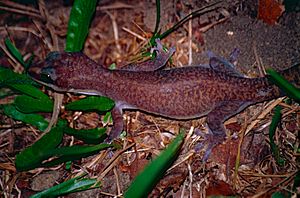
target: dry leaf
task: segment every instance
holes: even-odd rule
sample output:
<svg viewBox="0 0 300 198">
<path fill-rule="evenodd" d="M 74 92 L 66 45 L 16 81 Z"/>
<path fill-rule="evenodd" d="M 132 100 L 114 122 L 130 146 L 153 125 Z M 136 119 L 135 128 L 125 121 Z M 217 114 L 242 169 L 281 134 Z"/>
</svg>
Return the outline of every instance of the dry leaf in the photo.
<svg viewBox="0 0 300 198">
<path fill-rule="evenodd" d="M 259 0 L 258 9 L 258 19 L 262 19 L 265 22 L 271 25 L 277 24 L 276 23 L 277 21 L 284 11 L 285 10 L 283 5 L 276 0 Z"/>
</svg>

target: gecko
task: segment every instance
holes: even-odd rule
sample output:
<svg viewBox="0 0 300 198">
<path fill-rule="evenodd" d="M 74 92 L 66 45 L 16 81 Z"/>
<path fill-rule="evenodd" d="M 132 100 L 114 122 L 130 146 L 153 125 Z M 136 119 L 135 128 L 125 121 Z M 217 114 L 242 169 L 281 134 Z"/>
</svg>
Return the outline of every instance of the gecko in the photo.
<svg viewBox="0 0 300 198">
<path fill-rule="evenodd" d="M 158 39 L 156 40 L 157 46 L 152 50 L 157 52 L 157 57 L 152 60 L 126 66 L 120 69 L 111 70 L 106 68 L 102 65 L 98 64 L 82 52 L 53 52 L 48 55 L 46 59 L 34 64 L 29 68 L 28 72 L 31 77 L 38 82 L 53 89 L 58 92 L 71 92 L 80 94 L 106 96 L 114 100 L 115 105 L 111 112 L 113 123 L 112 128 L 106 141 L 110 142 L 119 136 L 124 127 L 123 118 L 123 110 L 139 110 L 153 114 L 173 119 L 184 120 L 192 119 L 207 116 L 206 123 L 207 121 L 208 132 L 204 136 L 204 142 L 206 146 L 206 150 L 203 157 L 204 162 L 208 159 L 213 148 L 224 141 L 226 137 L 226 133 L 223 122 L 242 111 L 247 107 L 254 104 L 284 96 L 283 92 L 266 78 L 268 77 L 248 78 L 239 72 L 233 67 L 239 50 L 235 50 L 228 59 L 223 58 L 209 53 L 210 60 L 208 65 L 204 66 L 199 65 L 164 69 L 163 68 L 175 51 L 172 47 L 168 52 L 164 51 L 161 43 Z M 300 63 L 279 73 L 297 87 L 300 87 Z"/>
</svg>

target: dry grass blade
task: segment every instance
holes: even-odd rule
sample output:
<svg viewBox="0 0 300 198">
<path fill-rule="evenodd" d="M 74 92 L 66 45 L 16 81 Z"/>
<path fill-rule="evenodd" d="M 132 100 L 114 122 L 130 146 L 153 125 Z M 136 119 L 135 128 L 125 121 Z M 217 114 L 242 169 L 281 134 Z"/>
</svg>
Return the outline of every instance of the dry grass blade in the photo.
<svg viewBox="0 0 300 198">
<path fill-rule="evenodd" d="M 260 56 L 258 54 L 257 49 L 257 45 L 255 41 L 253 43 L 253 50 L 255 57 L 256 63 L 258 66 L 259 71 L 259 75 L 262 77 L 265 76 L 266 72 L 264 67 L 263 66 L 262 60 Z"/>
<path fill-rule="evenodd" d="M 17 13 L 30 16 L 35 18 L 42 19 L 44 19 L 43 18 L 39 11 L 33 8 L 28 6 L 24 6 L 24 5 L 13 2 L 12 1 L 4 0 L 5 1 L 0 1 L 0 3 L 4 4 L 5 5 L 10 7 L 0 6 L 0 10 L 2 10 Z"/>
<path fill-rule="evenodd" d="M 121 150 L 118 150 L 107 164 L 105 168 L 103 170 L 98 178 L 97 178 L 99 181 L 103 179 L 108 172 L 115 166 L 117 162 L 116 161 L 121 155 L 122 154 L 135 145 L 135 143 L 133 143 L 129 145 L 128 146 Z"/>
<path fill-rule="evenodd" d="M 115 16 L 117 13 L 114 12 L 113 14 L 108 11 L 106 11 L 107 14 L 110 18 L 112 22 L 112 24 L 114 36 L 116 47 L 119 53 L 121 53 L 121 48 L 119 43 L 119 39 L 118 26 L 116 21 L 116 17 Z"/>
<path fill-rule="evenodd" d="M 256 119 L 249 124 L 245 132 L 245 135 L 247 135 L 256 125 L 258 123 L 264 118 L 265 118 L 266 115 L 271 112 L 273 108 L 282 102 L 284 98 L 280 98 L 273 101 L 269 102 L 264 109 L 257 117 Z"/>
<path fill-rule="evenodd" d="M 13 65 L 14 71 L 19 70 L 17 69 L 21 66 L 20 65 L 16 59 L 16 58 L 13 57 L 11 53 L 9 53 L 9 52 L 6 48 L 4 44 L 1 42 L 0 43 L 0 47 L 3 51 L 9 58 L 13 63 L 11 63 L 12 67 Z M 16 66 L 17 65 L 19 66 Z"/>
<path fill-rule="evenodd" d="M 100 10 L 111 10 L 118 9 L 122 9 L 126 8 L 127 9 L 132 9 L 136 6 L 134 6 L 120 2 L 115 2 L 111 4 L 110 5 L 97 7 L 97 11 Z"/>
<path fill-rule="evenodd" d="M 147 39 L 140 35 L 125 27 L 122 27 L 122 29 L 130 34 L 143 41 L 146 41 Z"/>
<path fill-rule="evenodd" d="M 29 32 L 38 37 L 40 37 L 40 36 L 34 29 L 27 27 L 10 26 L 9 26 L 4 26 L 6 27 L 0 27 L 0 31 L 10 31 L 8 32 L 12 31 L 16 31 Z"/>
<path fill-rule="evenodd" d="M 54 93 L 54 102 L 52 115 L 48 126 L 45 130 L 45 133 L 49 132 L 51 130 L 52 126 L 53 126 L 57 123 L 59 116 L 60 111 L 62 104 L 64 95 L 60 93 Z"/>
<path fill-rule="evenodd" d="M 6 0 L 0 0 L 0 4 L 1 3 L 8 6 L 22 10 L 25 10 L 30 11 L 34 13 L 39 14 L 39 11 L 34 8 L 30 7 L 31 6 L 26 6 L 22 4 L 17 3 L 12 1 Z"/>
<path fill-rule="evenodd" d="M 43 42 L 44 42 L 45 46 L 47 46 L 47 47 L 50 51 L 54 51 L 54 48 L 52 44 L 50 43 L 52 42 L 49 42 L 46 36 L 46 34 L 42 27 L 41 28 L 41 23 L 38 21 L 33 20 L 33 22 L 36 27 L 39 31 Z"/>
<path fill-rule="evenodd" d="M 283 184 L 285 183 L 289 183 L 293 180 L 295 175 L 296 175 L 298 171 L 295 171 L 295 172 L 291 174 L 285 179 L 284 179 L 271 187 L 271 188 L 264 190 L 258 193 L 251 197 L 253 198 L 257 198 L 262 197 L 262 196 L 270 191 L 271 191 L 279 187 Z"/>
</svg>

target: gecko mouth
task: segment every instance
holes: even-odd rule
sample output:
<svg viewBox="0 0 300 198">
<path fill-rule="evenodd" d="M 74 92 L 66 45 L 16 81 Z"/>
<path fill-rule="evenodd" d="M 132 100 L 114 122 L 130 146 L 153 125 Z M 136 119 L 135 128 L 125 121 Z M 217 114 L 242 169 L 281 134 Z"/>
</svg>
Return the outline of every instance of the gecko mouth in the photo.
<svg viewBox="0 0 300 198">
<path fill-rule="evenodd" d="M 40 79 L 40 75 L 42 67 L 41 68 L 41 63 L 39 63 L 34 65 L 33 65 L 28 68 L 28 71 L 27 71 L 31 78 L 32 77 L 34 79 L 38 79 L 36 80 Z"/>
<path fill-rule="evenodd" d="M 54 84 L 56 79 L 57 79 L 57 74 L 56 76 L 55 69 L 51 66 L 49 66 L 45 67 L 44 63 L 46 63 L 42 61 L 32 66 L 28 69 L 28 74 L 35 80 L 43 84 Z"/>
</svg>

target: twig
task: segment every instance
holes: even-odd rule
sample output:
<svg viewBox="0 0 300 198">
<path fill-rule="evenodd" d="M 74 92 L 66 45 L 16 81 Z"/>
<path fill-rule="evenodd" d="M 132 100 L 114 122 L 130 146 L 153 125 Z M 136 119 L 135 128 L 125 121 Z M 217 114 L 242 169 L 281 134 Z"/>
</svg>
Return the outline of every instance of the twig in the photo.
<svg viewBox="0 0 300 198">
<path fill-rule="evenodd" d="M 274 101 L 269 102 L 266 106 L 268 107 L 264 108 L 264 112 L 263 110 L 257 117 L 257 119 L 250 123 L 250 124 L 247 128 L 245 132 L 245 135 L 247 135 L 261 119 L 262 119 L 276 106 L 283 101 L 284 97 L 277 99 Z"/>
<path fill-rule="evenodd" d="M 12 53 L 9 53 L 5 46 L 4 46 L 2 42 L 0 43 L 0 47 L 10 59 L 10 61 L 11 59 L 13 63 L 11 64 L 13 67 L 15 71 L 16 68 L 14 66 L 14 65 L 19 64 L 17 60 L 10 54 Z"/>
<path fill-rule="evenodd" d="M 36 13 L 36 14 L 40 14 L 39 11 L 34 8 L 27 6 L 26 6 L 22 4 L 16 3 L 12 1 L 6 0 L 0 0 L 0 3 L 6 5 L 17 9 L 30 11 Z"/>
<path fill-rule="evenodd" d="M 11 26 L 7 26 L 5 27 L 0 27 L 0 31 L 7 31 L 5 30 L 14 31 L 20 31 L 32 33 L 34 35 L 38 37 L 40 37 L 40 35 L 34 30 L 30 28 L 26 27 L 21 27 Z"/>
<path fill-rule="evenodd" d="M 39 9 L 41 14 L 45 20 L 46 22 L 46 26 L 50 33 L 52 41 L 53 50 L 58 51 L 59 51 L 58 38 L 58 37 L 53 28 L 53 24 L 52 26 L 50 22 L 49 24 L 49 13 L 47 9 L 46 10 L 45 2 L 44 0 L 40 0 L 38 6 L 39 4 Z M 41 30 L 40 28 L 39 30 Z"/>
<path fill-rule="evenodd" d="M 122 27 L 123 30 L 131 34 L 137 38 L 143 41 L 146 41 L 146 39 L 142 36 L 125 27 Z"/>
<path fill-rule="evenodd" d="M 112 157 L 110 161 L 109 161 L 107 165 L 103 170 L 100 175 L 97 179 L 98 179 L 98 181 L 102 180 L 108 172 L 112 169 L 116 162 L 115 161 L 119 158 L 121 154 L 125 152 L 127 150 L 135 145 L 135 143 L 133 143 L 129 145 L 123 149 L 116 152 L 113 158 Z"/>
<path fill-rule="evenodd" d="M 121 48 L 119 43 L 119 39 L 118 28 L 115 18 L 116 20 L 116 17 L 108 11 L 106 11 L 106 15 L 107 13 L 110 18 L 112 22 L 113 32 L 114 32 L 114 36 L 116 47 L 120 55 L 121 53 Z"/>
<path fill-rule="evenodd" d="M 46 133 L 50 131 L 53 125 L 55 125 L 58 119 L 60 111 L 61 108 L 64 95 L 63 94 L 54 92 L 54 102 L 52 115 L 49 123 L 47 127 L 44 132 Z"/>
<path fill-rule="evenodd" d="M 252 198 L 256 198 L 260 197 L 273 189 L 274 189 L 278 187 L 282 184 L 289 181 L 290 180 L 294 179 L 294 177 L 297 173 L 299 171 L 295 171 L 294 173 L 289 176 L 285 179 L 284 179 L 271 187 L 271 188 L 265 190 L 260 192 L 257 194 L 253 196 L 252 197 Z"/>
<path fill-rule="evenodd" d="M 116 167 L 114 167 L 113 170 L 116 180 L 117 192 L 117 194 L 121 194 L 120 182 L 118 173 Z"/>
<path fill-rule="evenodd" d="M 262 60 L 259 56 L 257 50 L 256 43 L 254 40 L 253 45 L 253 50 L 255 57 L 257 65 L 258 65 L 259 73 L 261 77 L 264 76 L 265 76 L 266 72 L 263 66 L 262 61 Z"/>
<path fill-rule="evenodd" d="M 41 15 L 39 14 L 34 13 L 27 11 L 17 9 L 11 8 L 0 6 L 0 10 L 3 10 L 12 12 L 21 14 L 26 15 L 37 18 L 42 19 L 43 19 Z"/>
<path fill-rule="evenodd" d="M 43 32 L 41 27 L 40 26 L 39 22 L 34 20 L 33 21 L 33 22 L 39 31 L 40 33 L 40 37 L 44 43 L 48 48 L 50 51 L 54 51 L 54 47 L 53 46 L 46 38 L 46 37 Z"/>
<path fill-rule="evenodd" d="M 109 5 L 105 6 L 100 6 L 95 9 L 98 11 L 100 11 L 114 9 L 132 9 L 136 7 L 137 6 L 134 6 L 120 2 L 116 2 Z"/>
<path fill-rule="evenodd" d="M 188 52 L 189 56 L 188 61 L 188 65 L 191 65 L 193 61 L 192 58 L 192 16 L 190 16 L 190 18 L 188 26 L 188 48 L 189 54 Z M 191 9 L 190 12 L 191 14 Z"/>
</svg>

